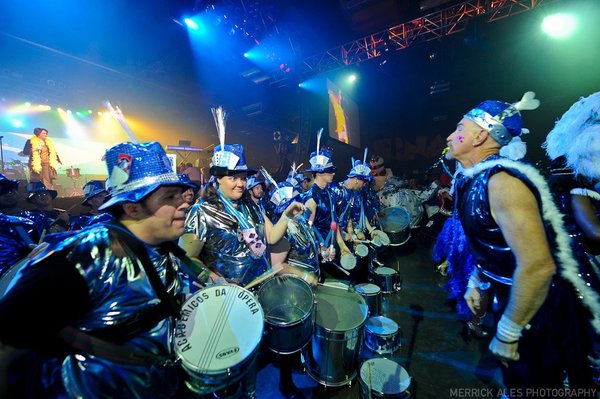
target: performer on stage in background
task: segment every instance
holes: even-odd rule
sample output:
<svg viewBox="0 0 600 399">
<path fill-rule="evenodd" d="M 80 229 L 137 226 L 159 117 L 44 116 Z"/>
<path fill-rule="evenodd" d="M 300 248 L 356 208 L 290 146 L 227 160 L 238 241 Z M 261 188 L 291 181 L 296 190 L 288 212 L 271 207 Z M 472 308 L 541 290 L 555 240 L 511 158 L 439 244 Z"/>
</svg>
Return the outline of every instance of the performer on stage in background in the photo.
<svg viewBox="0 0 600 399">
<path fill-rule="evenodd" d="M 105 158 L 110 177 L 108 188 L 111 197 L 101 208 L 114 214 L 114 221 L 90 226 L 64 240 L 41 250 L 24 265 L 13 286 L 0 301 L 0 342 L 13 347 L 38 349 L 41 361 L 30 367 L 41 371 L 27 382 L 31 389 L 27 397 L 51 398 L 178 398 L 178 390 L 182 387 L 181 372 L 176 365 L 172 339 L 181 302 L 189 291 L 187 275 L 180 270 L 181 249 L 172 243 L 184 232 L 184 211 L 188 206 L 182 199 L 182 191 L 187 187 L 172 170 L 165 152 L 158 142 L 140 144 L 122 143 L 107 150 Z M 119 168 L 123 157 L 128 158 L 127 169 Z M 30 313 L 32 303 L 37 307 L 35 318 Z M 25 397 L 20 393 L 10 397 Z"/>
<path fill-rule="evenodd" d="M 510 104 L 493 100 L 484 101 L 466 114 L 448 138 L 448 157 L 459 161 L 465 169 L 457 181 L 456 210 L 464 228 L 470 251 L 478 265 L 470 278 L 465 298 L 474 315 L 482 314 L 485 295 L 496 295 L 498 307 L 495 315 L 498 320 L 496 332 L 488 348 L 501 360 L 504 385 L 508 388 L 563 388 L 567 376 L 570 389 L 593 387 L 592 374 L 588 358 L 592 350 L 588 327 L 590 317 L 597 331 L 600 326 L 600 305 L 597 294 L 584 279 L 592 276 L 580 273 L 569 243 L 569 236 L 563 225 L 561 215 L 553 201 L 546 182 L 536 169 L 523 163 L 503 158 L 497 153 L 523 132 L 520 111 L 535 109 L 540 105 L 533 92 L 527 92 L 518 103 Z M 578 297 L 583 297 L 583 305 Z"/>
<path fill-rule="evenodd" d="M 34 129 L 34 136 L 28 139 L 20 155 L 29 156 L 30 181 L 40 181 L 49 189 L 53 189 L 53 180 L 57 178 L 57 170 L 61 165 L 60 159 L 52 140 L 48 138 L 48 129 L 38 127 Z"/>
</svg>

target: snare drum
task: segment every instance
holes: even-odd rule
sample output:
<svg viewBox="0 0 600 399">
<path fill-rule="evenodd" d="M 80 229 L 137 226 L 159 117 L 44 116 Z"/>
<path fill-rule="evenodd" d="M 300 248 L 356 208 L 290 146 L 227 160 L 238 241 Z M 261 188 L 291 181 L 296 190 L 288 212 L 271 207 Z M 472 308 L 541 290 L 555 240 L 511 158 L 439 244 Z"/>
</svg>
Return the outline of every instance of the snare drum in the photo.
<svg viewBox="0 0 600 399">
<path fill-rule="evenodd" d="M 389 359 L 381 358 L 374 358 L 366 361 L 361 365 L 359 378 L 360 386 L 360 399 L 402 399 L 410 397 L 409 389 L 411 381 L 410 377 L 406 370 L 397 363 Z"/>
<path fill-rule="evenodd" d="M 365 325 L 365 336 L 364 341 L 366 346 L 372 351 L 378 354 L 393 354 L 400 346 L 400 340 L 398 324 L 391 319 L 383 316 L 375 316 L 368 319 Z"/>
<path fill-rule="evenodd" d="M 265 320 L 264 343 L 273 351 L 280 354 L 293 353 L 303 348 L 311 338 L 313 327 L 314 296 L 310 285 L 302 279 L 291 275 L 275 276 L 262 284 L 257 293 L 257 297 L 264 311 Z"/>
<path fill-rule="evenodd" d="M 369 315 L 373 316 L 381 314 L 382 306 L 382 295 L 380 287 L 374 284 L 366 283 L 361 283 L 363 284 L 358 284 L 354 287 L 357 293 L 359 293 L 365 300 L 368 306 L 369 311 Z"/>
<path fill-rule="evenodd" d="M 360 344 L 363 336 L 363 327 L 367 317 L 368 309 L 365 300 L 356 292 L 343 287 L 319 285 L 315 290 L 316 304 L 316 320 L 312 339 L 302 351 L 302 360 L 308 374 L 315 380 L 325 386 L 342 386 L 350 383 L 357 374 Z"/>
<path fill-rule="evenodd" d="M 189 389 L 198 394 L 205 394 L 214 392 L 240 380 L 247 370 L 247 365 L 252 362 L 257 352 L 263 334 L 264 322 L 263 311 L 259 303 L 250 291 L 234 285 L 215 285 L 196 292 L 184 304 L 175 330 L 175 352 L 182 362 L 183 368 L 189 378 L 186 383 Z"/>
<path fill-rule="evenodd" d="M 391 268 L 387 267 L 379 267 L 374 270 L 374 281 L 381 289 L 383 293 L 392 293 L 401 290 L 401 282 L 400 277 L 397 271 Z"/>
<path fill-rule="evenodd" d="M 410 238 L 410 215 L 403 207 L 390 207 L 382 210 L 380 217 L 380 224 L 383 231 L 387 234 L 390 244 L 388 245 L 397 246 L 405 244 Z"/>
</svg>

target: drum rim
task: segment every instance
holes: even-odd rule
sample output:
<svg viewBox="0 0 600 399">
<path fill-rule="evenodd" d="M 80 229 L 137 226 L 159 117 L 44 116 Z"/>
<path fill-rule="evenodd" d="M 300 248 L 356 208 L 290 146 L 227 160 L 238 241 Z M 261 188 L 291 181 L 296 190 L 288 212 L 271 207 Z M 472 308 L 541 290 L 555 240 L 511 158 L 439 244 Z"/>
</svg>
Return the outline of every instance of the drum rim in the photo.
<svg viewBox="0 0 600 399">
<path fill-rule="evenodd" d="M 261 285 L 257 291 L 255 296 L 260 305 L 263 312 L 264 323 L 274 326 L 281 327 L 290 327 L 298 325 L 303 323 L 307 318 L 311 317 L 314 312 L 315 304 L 315 295 L 313 290 L 309 283 L 303 279 L 295 275 L 291 274 L 286 274 L 284 275 L 274 276 Z M 302 318 L 294 322 L 290 323 L 278 323 L 269 321 L 265 313 L 264 309 L 262 309 L 263 305 L 260 301 L 260 293 L 263 288 L 271 281 L 276 281 L 274 280 L 278 278 L 292 278 L 298 281 L 307 288 L 311 295 L 310 307 L 308 311 L 304 314 Z"/>
<path fill-rule="evenodd" d="M 182 367 L 192 372 L 213 375 L 220 375 L 226 373 L 231 375 L 231 370 L 236 368 L 248 361 L 255 355 L 259 348 L 264 334 L 264 313 L 261 304 L 251 291 L 240 286 L 234 285 L 215 284 L 204 288 L 196 292 L 192 295 L 182 304 L 181 309 L 183 309 L 188 302 L 199 295 L 204 291 L 209 290 L 214 290 L 220 288 L 228 288 L 235 291 L 242 291 L 254 297 L 259 306 L 258 307 L 263 320 L 259 327 L 260 331 L 259 338 L 252 351 L 249 352 L 248 356 L 237 363 L 230 365 L 225 368 L 217 369 L 202 369 L 196 366 L 184 357 L 180 351 L 179 346 L 175 343 L 179 340 L 174 336 L 173 340 L 174 344 L 174 351 L 176 355 L 181 362 Z"/>
<path fill-rule="evenodd" d="M 390 267 L 384 266 L 380 266 L 373 270 L 373 273 L 379 276 L 391 276 L 398 275 L 398 271 Z M 387 274 L 377 273 L 378 270 L 383 269 L 383 268 L 388 269 L 393 271 L 393 273 L 389 274 Z"/>
<path fill-rule="evenodd" d="M 361 283 L 354 286 L 355 291 L 359 293 L 359 295 L 375 296 L 381 293 L 381 288 L 375 284 L 371 283 Z M 366 286 L 371 286 L 376 288 L 377 290 L 374 292 L 364 292 L 366 291 L 359 292 L 358 289 L 359 289 Z M 360 288 L 356 288 L 360 286 Z"/>
<path fill-rule="evenodd" d="M 400 331 L 400 325 L 394 320 L 388 317 L 379 315 L 377 316 L 373 316 L 369 317 L 365 323 L 365 331 L 369 330 L 368 331 L 381 337 L 385 337 L 392 336 L 396 334 Z M 366 324 L 372 319 L 383 319 L 388 320 L 392 322 L 392 326 L 396 326 L 396 330 L 388 334 L 380 334 L 374 331 L 369 328 L 369 324 Z"/>
</svg>

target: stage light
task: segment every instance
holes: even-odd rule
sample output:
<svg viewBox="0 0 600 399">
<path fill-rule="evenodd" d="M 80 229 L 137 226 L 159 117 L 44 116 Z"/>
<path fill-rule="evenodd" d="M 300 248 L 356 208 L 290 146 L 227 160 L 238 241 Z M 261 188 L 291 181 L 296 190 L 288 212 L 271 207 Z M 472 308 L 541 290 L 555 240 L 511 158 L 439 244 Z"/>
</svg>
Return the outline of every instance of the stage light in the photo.
<svg viewBox="0 0 600 399">
<path fill-rule="evenodd" d="M 184 22 L 189 29 L 194 30 L 199 30 L 199 26 L 197 22 L 190 18 L 186 18 L 185 17 Z"/>
<path fill-rule="evenodd" d="M 22 121 L 17 119 L 14 119 L 10 121 L 11 125 L 16 128 L 20 128 L 23 127 L 23 123 Z"/>
<path fill-rule="evenodd" d="M 244 58 L 248 58 L 249 57 L 249 53 L 246 52 L 243 54 Z"/>
<path fill-rule="evenodd" d="M 555 39 L 565 39 L 571 36 L 574 32 L 576 28 L 577 23 L 576 19 L 573 15 L 560 13 L 549 16 L 543 19 L 542 28 L 543 32 L 549 36 Z"/>
<path fill-rule="evenodd" d="M 355 74 L 351 74 L 348 76 L 348 80 L 350 83 L 354 83 L 357 79 L 357 75 Z"/>
</svg>

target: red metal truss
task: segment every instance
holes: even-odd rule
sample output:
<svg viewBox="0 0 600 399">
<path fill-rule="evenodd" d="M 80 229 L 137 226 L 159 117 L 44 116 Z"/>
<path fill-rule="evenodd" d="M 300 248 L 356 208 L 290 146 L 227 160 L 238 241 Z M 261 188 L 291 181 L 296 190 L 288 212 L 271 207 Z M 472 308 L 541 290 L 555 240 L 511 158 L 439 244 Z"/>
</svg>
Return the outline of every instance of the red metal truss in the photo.
<svg viewBox="0 0 600 399">
<path fill-rule="evenodd" d="M 559 0 L 473 0 L 465 1 L 445 9 L 420 17 L 385 30 L 336 47 L 319 54 L 304 59 L 304 67 L 313 73 L 320 73 L 369 60 L 381 56 L 383 52 L 405 49 L 412 45 L 438 39 L 464 30 L 469 19 L 479 16 L 484 16 L 486 22 L 491 22 L 534 9 L 543 4 Z"/>
</svg>

